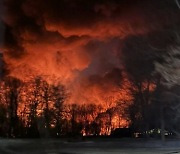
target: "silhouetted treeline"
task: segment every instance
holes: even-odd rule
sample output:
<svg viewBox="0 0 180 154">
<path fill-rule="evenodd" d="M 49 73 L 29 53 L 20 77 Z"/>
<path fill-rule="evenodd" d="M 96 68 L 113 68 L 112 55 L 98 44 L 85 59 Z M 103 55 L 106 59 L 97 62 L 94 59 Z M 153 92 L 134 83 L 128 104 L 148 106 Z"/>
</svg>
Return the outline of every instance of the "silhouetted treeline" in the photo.
<svg viewBox="0 0 180 154">
<path fill-rule="evenodd" d="M 165 132 L 166 130 L 174 132 L 177 136 L 180 131 L 180 128 L 178 124 L 180 119 L 179 116 L 179 99 L 177 91 L 180 90 L 178 86 L 168 90 L 160 84 L 160 78 L 157 77 L 156 80 L 146 80 L 146 82 L 142 80 L 137 80 L 129 81 L 130 87 L 129 92 L 132 97 L 132 102 L 125 102 L 118 100 L 112 105 L 105 107 L 105 105 L 95 104 L 77 104 L 79 103 L 69 104 L 66 101 L 70 95 L 62 84 L 53 85 L 49 84 L 41 78 L 37 77 L 28 82 L 24 82 L 12 77 L 7 77 L 0 81 L 0 136 L 3 137 L 48 137 L 74 137 L 82 135 L 91 135 L 95 136 L 104 135 L 109 135 L 117 128 L 131 128 L 132 135 L 137 132 L 144 133 L 148 137 L 152 135 L 149 130 L 156 130 L 160 129 Z"/>
<path fill-rule="evenodd" d="M 128 123 L 121 124 L 122 119 L 126 119 L 127 117 L 121 108 L 120 103 L 118 103 L 114 106 L 107 108 L 101 105 L 91 104 L 70 104 L 64 103 L 69 96 L 64 86 L 60 84 L 53 85 L 49 84 L 41 78 L 37 77 L 27 82 L 23 82 L 15 78 L 11 77 L 7 77 L 1 80 L 0 93 L 0 136 L 5 137 L 58 137 L 65 136 L 92 135 L 110 135 L 111 131 L 118 127 L 124 126 L 128 127 Z"/>
</svg>

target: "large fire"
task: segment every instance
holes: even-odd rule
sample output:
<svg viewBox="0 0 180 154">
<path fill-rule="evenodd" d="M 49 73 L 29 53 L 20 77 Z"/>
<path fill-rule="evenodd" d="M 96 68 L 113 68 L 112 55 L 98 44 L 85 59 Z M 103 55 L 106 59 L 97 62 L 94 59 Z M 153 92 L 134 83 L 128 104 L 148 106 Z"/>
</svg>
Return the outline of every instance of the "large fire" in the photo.
<svg viewBox="0 0 180 154">
<path fill-rule="evenodd" d="M 127 37 L 135 35 L 144 35 L 155 29 L 161 29 L 162 26 L 156 21 L 154 16 L 150 16 L 155 23 L 156 27 L 146 23 L 146 15 L 143 15 L 143 10 L 136 8 L 149 8 L 148 3 L 141 3 L 137 2 L 134 6 L 122 2 L 116 5 L 116 2 L 95 3 L 94 1 L 86 4 L 82 0 L 77 2 L 69 1 L 52 1 L 35 0 L 37 1 L 28 0 L 15 2 L 14 0 L 6 0 L 4 6 L 1 19 L 5 27 L 5 39 L 0 47 L 8 76 L 14 77 L 21 80 L 26 85 L 21 87 L 21 101 L 18 111 L 18 115 L 23 114 L 25 109 L 28 112 L 33 96 L 29 97 L 29 94 L 34 93 L 33 80 L 38 77 L 50 85 L 55 85 L 59 84 L 64 85 L 68 95 L 64 105 L 77 104 L 81 106 L 90 104 L 101 105 L 102 109 L 100 111 L 102 118 L 110 115 L 111 127 L 106 127 L 106 121 L 102 120 L 103 125 L 101 133 L 105 134 L 109 134 L 112 129 L 120 127 L 127 127 L 129 123 L 128 118 L 123 116 L 123 112 L 132 101 L 132 96 L 129 91 L 131 86 L 122 61 L 122 47 Z M 37 107 L 39 109 L 37 114 L 41 114 L 44 108 L 40 102 Z M 49 99 L 50 105 L 50 109 L 54 107 L 54 101 Z M 153 84 L 150 87 L 151 92 L 154 88 Z M 115 106 L 117 111 L 111 111 Z M 43 87 L 39 87 L 39 92 Z M 114 113 L 111 118 L 111 112 Z M 70 115 L 64 115 L 65 118 Z M 88 117 L 90 120 L 92 117 Z"/>
</svg>

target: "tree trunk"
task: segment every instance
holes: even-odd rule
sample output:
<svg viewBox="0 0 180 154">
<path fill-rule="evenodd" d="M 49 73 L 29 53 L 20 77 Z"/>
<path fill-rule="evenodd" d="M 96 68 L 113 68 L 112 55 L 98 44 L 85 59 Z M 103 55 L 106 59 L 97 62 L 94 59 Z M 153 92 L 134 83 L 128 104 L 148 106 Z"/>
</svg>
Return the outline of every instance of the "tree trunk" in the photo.
<svg viewBox="0 0 180 154">
<path fill-rule="evenodd" d="M 164 110 L 163 105 L 161 105 L 160 114 L 160 118 L 161 132 L 161 139 L 163 143 L 165 140 L 165 127 L 164 114 Z"/>
</svg>

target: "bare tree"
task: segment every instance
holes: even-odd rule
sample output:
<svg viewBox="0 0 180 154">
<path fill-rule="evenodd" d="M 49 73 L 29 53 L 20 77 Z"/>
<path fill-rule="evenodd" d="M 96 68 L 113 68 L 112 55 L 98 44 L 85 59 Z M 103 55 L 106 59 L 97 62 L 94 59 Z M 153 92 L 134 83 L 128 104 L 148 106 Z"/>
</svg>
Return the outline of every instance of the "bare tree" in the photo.
<svg viewBox="0 0 180 154">
<path fill-rule="evenodd" d="M 38 108 L 41 102 L 41 93 L 40 95 L 41 89 L 40 91 L 41 87 L 41 78 L 39 77 L 37 77 L 33 80 L 35 81 L 29 81 L 31 82 L 26 84 L 28 84 L 27 86 L 30 90 L 26 93 L 28 104 L 28 110 L 29 110 L 27 114 L 28 114 L 28 135 L 30 135 L 32 137 L 38 137 L 39 135 L 39 129 L 43 126 L 39 126 L 42 124 L 38 122 L 38 115 L 40 111 L 39 109 L 38 111 Z"/>
<path fill-rule="evenodd" d="M 54 115 L 55 125 L 56 131 L 56 135 L 59 136 L 62 134 L 63 134 L 63 107 L 65 101 L 67 97 L 67 96 L 64 86 L 60 84 L 59 84 L 55 86 L 50 87 L 52 88 L 51 99 L 54 104 L 54 107 L 53 112 L 55 113 L 51 113 Z"/>
<path fill-rule="evenodd" d="M 163 97 L 162 97 L 157 101 L 159 101 L 161 105 L 161 111 L 160 109 L 161 116 L 160 114 L 161 124 L 161 130 L 162 128 L 161 136 L 163 141 L 165 139 L 164 135 L 164 131 L 166 126 L 165 119 L 165 109 L 168 108 L 168 111 L 173 110 L 174 114 L 173 112 L 174 118 L 169 120 L 172 122 L 168 125 L 175 125 L 174 120 L 172 119 L 176 119 L 176 123 L 179 120 L 180 108 L 179 102 L 178 104 L 177 102 L 175 106 L 172 99 L 169 98 L 175 98 L 178 100 L 180 100 L 179 94 L 176 94 L 178 93 L 172 91 L 173 88 L 179 86 L 180 86 L 180 47 L 179 45 L 175 45 L 175 46 L 169 48 L 169 49 L 166 54 L 161 57 L 163 61 L 159 62 L 155 62 L 155 74 L 156 74 L 160 75 L 161 79 L 160 84 L 159 82 L 160 87 L 164 86 L 163 90 L 164 88 L 163 93 L 161 90 Z M 175 129 L 171 127 L 171 130 L 175 132 L 175 134 L 179 135 Z M 168 112 L 169 116 L 170 118 L 171 116 L 172 112 Z M 176 0 L 176 2 L 179 8 L 179 2 Z M 169 96 L 167 97 L 164 96 Z M 166 99 L 163 98 L 165 97 Z"/>
<path fill-rule="evenodd" d="M 162 80 L 162 84 L 163 84 L 168 87 L 170 88 L 175 85 L 180 85 L 180 47 L 178 46 L 176 47 L 174 47 L 169 50 L 166 55 L 163 56 L 164 63 L 163 61 L 163 63 L 157 62 L 155 62 L 155 72 L 160 74 L 164 80 Z"/>
<path fill-rule="evenodd" d="M 18 101 L 20 89 L 21 81 L 15 78 L 10 77 L 5 79 L 5 84 L 7 88 L 5 91 L 6 99 L 8 110 L 9 127 L 8 136 L 11 137 L 15 137 L 18 133 L 17 129 L 18 125 L 18 112 L 17 114 L 19 102 Z"/>
</svg>

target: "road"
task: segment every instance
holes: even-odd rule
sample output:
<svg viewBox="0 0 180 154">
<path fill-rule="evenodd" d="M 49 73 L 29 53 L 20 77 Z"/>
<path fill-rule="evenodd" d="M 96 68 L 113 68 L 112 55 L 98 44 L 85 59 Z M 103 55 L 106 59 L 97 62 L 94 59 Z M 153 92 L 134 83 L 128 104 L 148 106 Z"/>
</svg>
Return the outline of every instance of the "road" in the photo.
<svg viewBox="0 0 180 154">
<path fill-rule="evenodd" d="M 161 141 L 157 140 L 131 139 L 104 139 L 94 140 L 94 139 L 83 141 L 70 141 L 59 139 L 0 139 L 0 154 L 176 154 L 180 153 L 180 140 L 169 140 L 162 144 Z"/>
</svg>

